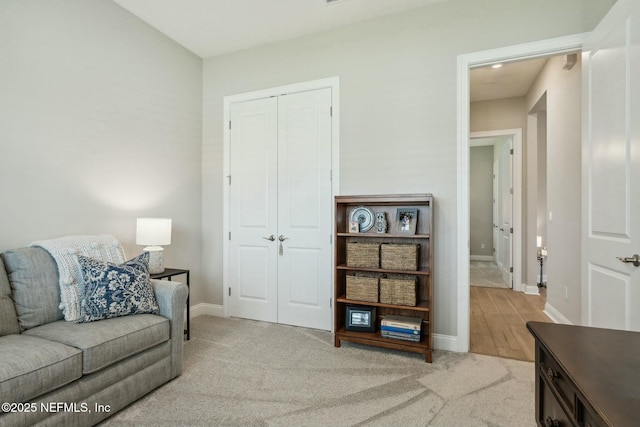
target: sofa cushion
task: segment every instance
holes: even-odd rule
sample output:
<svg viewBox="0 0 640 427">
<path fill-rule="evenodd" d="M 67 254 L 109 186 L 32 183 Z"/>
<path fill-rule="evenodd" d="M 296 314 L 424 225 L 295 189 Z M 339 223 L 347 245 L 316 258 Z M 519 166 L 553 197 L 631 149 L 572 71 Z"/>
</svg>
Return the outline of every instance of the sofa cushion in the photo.
<svg viewBox="0 0 640 427">
<path fill-rule="evenodd" d="M 29 246 L 39 247 L 47 251 L 55 261 L 58 271 L 58 284 L 60 288 L 60 305 L 66 321 L 78 321 L 80 314 L 80 301 L 84 293 L 84 282 L 76 255 L 81 255 L 110 262 L 121 263 L 125 261 L 124 251 L 117 239 L 109 235 L 74 235 L 47 240 L 34 241 Z"/>
<path fill-rule="evenodd" d="M 159 309 L 151 283 L 148 269 L 149 253 L 145 252 L 133 259 L 118 265 L 78 255 L 78 260 L 85 284 L 85 293 L 81 301 L 81 305 L 79 322 L 87 322 L 135 314 L 149 313 L 158 314 Z"/>
<path fill-rule="evenodd" d="M 4 252 L 2 256 L 12 291 L 12 297 L 20 326 L 24 330 L 58 320 L 62 318 L 62 312 L 59 307 L 60 301 L 60 296 L 57 267 L 55 262 L 48 252 L 43 249 L 34 247 L 26 247 Z"/>
<path fill-rule="evenodd" d="M 20 333 L 20 328 L 15 310 L 13 301 L 11 298 L 11 289 L 8 277 L 7 277 L 3 262 L 0 259 L 0 336 Z"/>
<path fill-rule="evenodd" d="M 78 379 L 82 376 L 82 353 L 78 349 L 54 342 L 31 336 L 13 334 L 0 337 L 0 391 L 0 402 L 8 402 L 23 403 Z"/>
<path fill-rule="evenodd" d="M 63 321 L 54 322 L 31 329 L 22 333 L 54 341 L 74 347 L 81 350 L 83 354 L 83 374 L 92 373 L 170 339 L 170 329 L 169 320 L 163 317 L 151 314 L 139 314 L 86 323 L 78 323 Z"/>
</svg>

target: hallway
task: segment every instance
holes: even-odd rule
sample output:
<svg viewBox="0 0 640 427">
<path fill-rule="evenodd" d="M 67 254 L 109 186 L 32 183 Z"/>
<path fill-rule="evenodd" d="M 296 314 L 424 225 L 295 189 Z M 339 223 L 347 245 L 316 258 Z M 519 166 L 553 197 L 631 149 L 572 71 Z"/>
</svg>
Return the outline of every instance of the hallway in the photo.
<svg viewBox="0 0 640 427">
<path fill-rule="evenodd" d="M 486 287 L 470 286 L 470 352 L 520 360 L 529 361 L 535 361 L 534 340 L 526 328 L 526 321 L 533 321 L 552 322 L 543 312 L 546 297 L 544 288 L 540 290 L 541 295 L 529 295 L 509 289 Z"/>
</svg>

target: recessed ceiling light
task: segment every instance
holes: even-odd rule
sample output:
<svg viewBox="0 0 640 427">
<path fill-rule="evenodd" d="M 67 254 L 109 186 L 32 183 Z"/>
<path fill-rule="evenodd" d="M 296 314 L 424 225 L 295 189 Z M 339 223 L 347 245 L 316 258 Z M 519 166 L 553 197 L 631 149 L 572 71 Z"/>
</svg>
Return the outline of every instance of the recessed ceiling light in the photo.
<svg viewBox="0 0 640 427">
<path fill-rule="evenodd" d="M 492 65 L 492 68 L 497 69 L 502 67 L 504 65 L 500 63 L 499 63 L 497 64 Z"/>
</svg>

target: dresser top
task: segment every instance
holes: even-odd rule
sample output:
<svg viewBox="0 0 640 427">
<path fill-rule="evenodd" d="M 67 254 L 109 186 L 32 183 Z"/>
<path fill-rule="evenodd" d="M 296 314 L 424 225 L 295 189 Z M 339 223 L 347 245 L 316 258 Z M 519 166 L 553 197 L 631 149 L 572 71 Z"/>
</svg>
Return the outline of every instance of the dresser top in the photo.
<svg viewBox="0 0 640 427">
<path fill-rule="evenodd" d="M 534 337 L 560 365 L 583 396 L 607 423 L 614 426 L 636 426 L 640 417 L 640 332 L 636 332 L 538 322 L 528 322 L 527 327 Z"/>
</svg>

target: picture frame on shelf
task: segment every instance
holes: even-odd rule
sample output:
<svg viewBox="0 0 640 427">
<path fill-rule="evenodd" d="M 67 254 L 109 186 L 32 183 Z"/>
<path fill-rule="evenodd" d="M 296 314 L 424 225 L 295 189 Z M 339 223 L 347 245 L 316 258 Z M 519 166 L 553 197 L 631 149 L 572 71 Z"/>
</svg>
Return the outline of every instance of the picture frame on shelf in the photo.
<svg viewBox="0 0 640 427">
<path fill-rule="evenodd" d="M 418 217 L 418 208 L 397 208 L 396 215 L 395 231 L 400 234 L 415 234 L 416 232 Z"/>
<path fill-rule="evenodd" d="M 349 233 L 360 233 L 360 223 L 357 221 L 349 221 Z"/>
<path fill-rule="evenodd" d="M 371 332 L 375 332 L 376 329 L 377 313 L 376 307 L 366 306 L 360 306 L 350 305 L 345 308 L 346 313 L 345 330 L 350 331 Z"/>
</svg>

